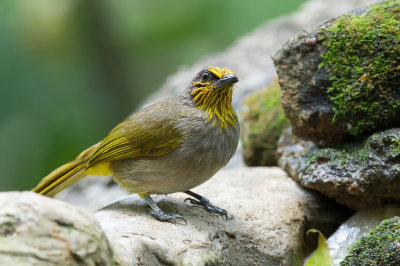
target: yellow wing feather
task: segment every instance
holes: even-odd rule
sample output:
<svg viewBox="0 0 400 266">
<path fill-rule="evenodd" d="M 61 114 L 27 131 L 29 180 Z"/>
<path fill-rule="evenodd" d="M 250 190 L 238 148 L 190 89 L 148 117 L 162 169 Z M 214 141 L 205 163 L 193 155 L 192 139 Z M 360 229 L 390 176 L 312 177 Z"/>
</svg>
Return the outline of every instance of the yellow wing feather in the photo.
<svg viewBox="0 0 400 266">
<path fill-rule="evenodd" d="M 164 155 L 177 147 L 181 143 L 179 134 L 175 131 L 170 129 L 165 131 L 159 130 L 156 132 L 147 131 L 147 126 L 138 127 L 132 126 L 132 122 L 130 120 L 129 129 L 121 127 L 117 130 L 111 132 L 101 143 L 89 160 L 89 167 L 96 165 L 96 164 L 110 161 L 144 157 L 152 157 Z"/>
<path fill-rule="evenodd" d="M 64 165 L 56 169 L 42 180 L 33 190 L 34 191 L 47 196 L 53 196 L 67 187 L 78 181 L 85 176 L 90 174 L 97 175 L 108 175 L 112 173 L 109 164 L 111 161 L 136 158 L 161 156 L 170 152 L 180 145 L 181 141 L 181 135 L 176 128 L 171 117 L 164 114 L 172 109 L 167 110 L 166 106 L 171 107 L 170 105 L 161 102 L 143 110 L 128 118 L 113 129 L 103 141 L 94 145 L 80 154 L 75 160 Z"/>
</svg>

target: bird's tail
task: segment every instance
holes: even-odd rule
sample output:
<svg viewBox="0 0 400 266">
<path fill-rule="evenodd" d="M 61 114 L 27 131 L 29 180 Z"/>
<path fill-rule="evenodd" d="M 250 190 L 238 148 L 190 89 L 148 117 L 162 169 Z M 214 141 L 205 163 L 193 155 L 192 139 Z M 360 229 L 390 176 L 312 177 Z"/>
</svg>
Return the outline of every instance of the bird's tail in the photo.
<svg viewBox="0 0 400 266">
<path fill-rule="evenodd" d="M 84 151 L 74 160 L 65 164 L 51 172 L 51 173 L 42 179 L 36 187 L 31 190 L 33 191 L 46 196 L 53 197 L 61 191 L 77 182 L 88 174 L 84 172 L 88 167 L 88 163 L 91 156 L 94 152 L 98 146 L 98 144 L 96 144 Z"/>
</svg>

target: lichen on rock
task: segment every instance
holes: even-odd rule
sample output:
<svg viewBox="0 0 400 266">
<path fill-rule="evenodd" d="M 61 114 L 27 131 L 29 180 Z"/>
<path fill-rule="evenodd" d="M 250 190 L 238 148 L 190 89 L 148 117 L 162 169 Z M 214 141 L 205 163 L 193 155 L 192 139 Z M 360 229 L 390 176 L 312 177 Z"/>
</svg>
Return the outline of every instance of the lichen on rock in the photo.
<svg viewBox="0 0 400 266">
<path fill-rule="evenodd" d="M 382 221 L 381 224 L 374 229 L 369 233 L 354 244 L 350 250 L 349 254 L 345 258 L 340 264 L 341 266 L 366 265 L 400 265 L 400 218 L 396 216 L 392 218 Z"/>
<path fill-rule="evenodd" d="M 278 140 L 284 128 L 285 128 L 289 125 L 289 121 L 285 118 L 281 104 L 280 87 L 276 79 L 274 82 L 265 89 L 254 94 L 246 98 L 243 102 L 244 106 L 244 110 L 241 114 L 242 119 L 241 128 L 241 136 L 243 147 L 243 157 L 246 164 L 252 166 L 262 165 L 265 166 L 275 166 L 277 163 L 277 158 L 276 153 Z"/>
<path fill-rule="evenodd" d="M 322 56 L 320 67 L 326 67 L 332 85 L 328 90 L 328 95 L 335 105 L 334 110 L 333 122 L 338 121 L 346 121 L 350 126 L 350 134 L 359 135 L 365 132 L 370 132 L 376 129 L 386 128 L 400 123 L 400 0 L 388 0 L 381 4 L 372 6 L 364 13 L 360 15 L 345 15 L 339 18 L 331 27 L 321 30 L 319 37 L 326 49 Z"/>
</svg>

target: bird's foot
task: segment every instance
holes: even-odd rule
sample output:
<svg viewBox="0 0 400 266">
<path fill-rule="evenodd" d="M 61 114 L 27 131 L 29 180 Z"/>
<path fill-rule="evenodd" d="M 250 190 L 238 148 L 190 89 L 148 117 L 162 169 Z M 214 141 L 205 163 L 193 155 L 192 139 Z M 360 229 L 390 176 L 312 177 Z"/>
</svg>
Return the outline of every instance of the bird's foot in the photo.
<svg viewBox="0 0 400 266">
<path fill-rule="evenodd" d="M 187 223 L 185 219 L 180 215 L 174 214 L 169 214 L 163 213 L 165 212 L 160 209 L 159 209 L 156 211 L 150 210 L 150 214 L 154 217 L 159 221 L 166 222 L 171 222 L 175 224 L 176 224 L 177 221 L 180 220 L 184 221 L 187 226 Z"/>
<path fill-rule="evenodd" d="M 226 221 L 227 219 L 227 211 L 221 208 L 215 206 L 211 204 L 209 200 L 207 198 L 200 196 L 202 197 L 198 200 L 190 198 L 187 198 L 183 201 L 189 201 L 191 204 L 203 207 L 206 211 L 210 213 L 217 214 L 225 218 Z"/>
</svg>

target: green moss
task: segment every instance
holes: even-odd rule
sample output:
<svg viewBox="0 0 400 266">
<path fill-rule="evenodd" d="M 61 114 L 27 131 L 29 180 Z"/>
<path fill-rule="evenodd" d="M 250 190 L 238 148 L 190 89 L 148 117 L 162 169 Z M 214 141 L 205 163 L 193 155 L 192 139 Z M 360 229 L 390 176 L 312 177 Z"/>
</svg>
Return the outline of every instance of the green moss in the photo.
<svg viewBox="0 0 400 266">
<path fill-rule="evenodd" d="M 204 266 L 213 266 L 222 265 L 222 262 L 220 258 L 218 257 L 212 257 L 214 258 L 209 258 L 205 260 L 204 261 Z"/>
<path fill-rule="evenodd" d="M 326 164 L 338 167 L 342 167 L 346 165 L 346 167 L 352 167 L 367 166 L 374 153 L 373 149 L 371 146 L 372 139 L 366 139 L 360 142 L 352 143 L 346 143 L 335 146 L 337 147 L 326 148 L 322 148 L 318 150 L 311 151 L 310 153 L 306 154 L 304 158 L 306 162 L 303 170 L 307 173 L 314 171 L 314 168 L 320 163 L 326 163 Z"/>
<path fill-rule="evenodd" d="M 392 144 L 389 146 L 391 150 L 394 155 L 395 156 L 396 156 L 400 155 L 400 139 L 396 138 L 393 138 L 392 140 Z"/>
<path fill-rule="evenodd" d="M 365 132 L 381 128 L 391 127 L 395 123 L 399 124 L 400 110 L 400 0 L 390 0 L 372 7 L 361 16 L 353 16 L 347 15 L 339 18 L 333 26 L 320 32 L 319 39 L 328 50 L 322 56 L 322 62 L 320 67 L 326 67 L 333 85 L 328 90 L 328 95 L 335 105 L 333 122 L 339 121 L 349 123 L 351 134 L 357 136 Z"/>
<path fill-rule="evenodd" d="M 367 162 L 369 152 L 369 147 L 363 144 L 350 145 L 352 144 L 343 144 L 338 146 L 334 148 L 324 148 L 319 150 L 316 154 L 312 154 L 309 160 L 306 162 L 311 163 L 319 161 L 328 161 L 329 159 L 329 164 L 334 164 L 342 166 L 350 161 L 355 161 L 363 163 Z"/>
<path fill-rule="evenodd" d="M 276 79 L 267 89 L 256 93 L 245 99 L 243 103 L 248 109 L 241 114 L 243 121 L 241 127 L 243 147 L 243 154 L 246 163 L 250 165 L 276 165 L 276 157 L 277 143 L 283 129 L 287 127 L 289 123 L 284 114 L 281 104 L 281 92 L 279 84 Z"/>
<path fill-rule="evenodd" d="M 122 264 L 119 259 L 115 256 L 115 253 L 112 259 L 111 265 L 114 266 L 121 266 Z M 142 265 L 140 264 L 138 263 L 138 265 Z"/>
<path fill-rule="evenodd" d="M 345 258 L 340 264 L 341 266 L 354 265 L 400 265 L 400 221 L 399 217 L 393 217 L 393 218 L 385 220 L 378 226 L 369 233 L 354 244 L 350 250 L 349 254 Z"/>
</svg>

